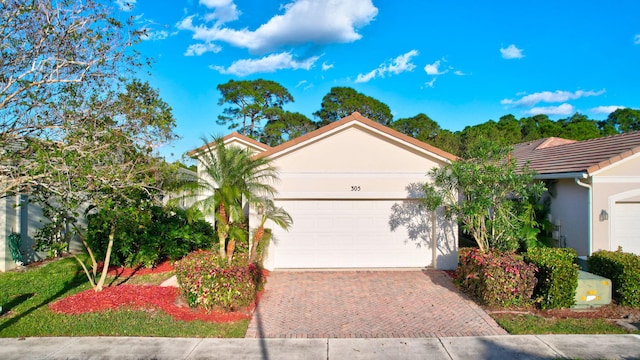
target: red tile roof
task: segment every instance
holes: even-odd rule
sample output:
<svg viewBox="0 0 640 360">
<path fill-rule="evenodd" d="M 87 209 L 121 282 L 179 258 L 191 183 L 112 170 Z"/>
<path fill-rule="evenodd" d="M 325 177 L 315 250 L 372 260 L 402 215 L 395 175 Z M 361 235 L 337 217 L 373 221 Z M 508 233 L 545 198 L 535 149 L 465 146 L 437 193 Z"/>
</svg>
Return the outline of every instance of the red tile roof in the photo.
<svg viewBox="0 0 640 360">
<path fill-rule="evenodd" d="M 640 153 L 640 131 L 581 141 L 576 141 L 558 138 L 548 138 L 515 145 L 511 155 L 517 160 L 518 164 L 522 166 L 526 163 L 540 174 L 584 173 L 590 174 L 634 154 Z"/>
<path fill-rule="evenodd" d="M 355 112 L 350 115 L 343 118 L 304 135 L 279 145 L 257 155 L 258 157 L 271 156 L 283 152 L 297 145 L 321 136 L 352 121 L 356 121 L 366 126 L 374 129 L 417 147 L 437 155 L 450 161 L 458 159 L 456 156 L 445 151 L 411 137 L 390 128 L 367 118 L 363 116 L 358 112 Z"/>
</svg>

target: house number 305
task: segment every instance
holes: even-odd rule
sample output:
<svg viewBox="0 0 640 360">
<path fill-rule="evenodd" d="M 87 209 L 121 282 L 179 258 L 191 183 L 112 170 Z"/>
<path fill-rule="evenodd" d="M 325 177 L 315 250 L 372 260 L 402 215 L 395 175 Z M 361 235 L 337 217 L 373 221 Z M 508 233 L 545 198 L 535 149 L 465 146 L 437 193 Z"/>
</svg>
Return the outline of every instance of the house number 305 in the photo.
<svg viewBox="0 0 640 360">
<path fill-rule="evenodd" d="M 361 186 L 351 186 L 351 191 L 359 191 L 361 190 Z"/>
</svg>

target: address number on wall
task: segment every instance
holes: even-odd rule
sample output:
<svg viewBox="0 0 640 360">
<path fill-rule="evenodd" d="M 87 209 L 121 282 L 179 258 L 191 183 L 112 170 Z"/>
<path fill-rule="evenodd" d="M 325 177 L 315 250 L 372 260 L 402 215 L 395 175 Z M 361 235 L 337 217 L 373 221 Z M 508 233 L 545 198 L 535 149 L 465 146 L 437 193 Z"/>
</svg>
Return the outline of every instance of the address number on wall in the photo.
<svg viewBox="0 0 640 360">
<path fill-rule="evenodd" d="M 357 185 L 355 186 L 351 186 L 351 191 L 361 191 L 361 186 Z"/>
</svg>

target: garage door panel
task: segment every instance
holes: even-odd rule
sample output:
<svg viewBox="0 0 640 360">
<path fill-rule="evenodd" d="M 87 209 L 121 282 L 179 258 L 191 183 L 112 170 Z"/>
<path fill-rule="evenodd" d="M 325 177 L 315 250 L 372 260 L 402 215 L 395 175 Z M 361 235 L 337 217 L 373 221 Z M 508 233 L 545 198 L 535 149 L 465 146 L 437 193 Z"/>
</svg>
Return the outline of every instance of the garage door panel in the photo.
<svg viewBox="0 0 640 360">
<path fill-rule="evenodd" d="M 616 250 L 618 246 L 622 247 L 623 251 L 630 252 L 640 255 L 640 203 L 616 203 L 615 216 L 613 220 L 614 232 L 614 238 L 612 250 Z"/>
<path fill-rule="evenodd" d="M 290 200 L 276 202 L 292 215 L 294 223 L 289 232 L 273 229 L 276 240 L 274 244 L 276 268 L 356 268 L 379 267 L 422 267 L 430 265 L 431 251 L 427 246 L 418 247 L 410 240 L 406 230 L 401 227 L 392 232 L 389 225 L 392 205 L 400 201 L 380 200 Z"/>
</svg>

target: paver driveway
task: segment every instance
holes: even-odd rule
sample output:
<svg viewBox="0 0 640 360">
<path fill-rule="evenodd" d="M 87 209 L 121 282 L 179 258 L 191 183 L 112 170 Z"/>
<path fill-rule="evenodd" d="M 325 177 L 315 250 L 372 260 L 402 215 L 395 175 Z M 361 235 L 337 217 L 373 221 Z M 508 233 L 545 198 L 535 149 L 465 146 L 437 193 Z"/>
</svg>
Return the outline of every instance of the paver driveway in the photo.
<svg viewBox="0 0 640 360">
<path fill-rule="evenodd" d="M 263 296 L 251 320 L 246 337 L 287 338 L 331 338 L 412 337 L 506 335 L 506 331 L 501 328 L 477 305 L 459 292 L 444 272 L 435 270 L 411 271 L 312 271 L 297 272 L 275 271 L 270 274 Z"/>
</svg>

